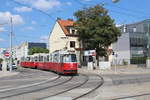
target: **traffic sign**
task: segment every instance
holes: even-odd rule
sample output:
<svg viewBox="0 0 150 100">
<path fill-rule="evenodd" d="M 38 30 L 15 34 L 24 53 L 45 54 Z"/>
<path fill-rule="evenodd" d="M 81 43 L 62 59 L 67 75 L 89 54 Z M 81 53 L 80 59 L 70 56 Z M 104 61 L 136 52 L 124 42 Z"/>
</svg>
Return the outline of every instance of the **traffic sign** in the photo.
<svg viewBox="0 0 150 100">
<path fill-rule="evenodd" d="M 9 56 L 9 52 L 5 52 L 4 55 L 4 56 L 8 57 Z"/>
</svg>

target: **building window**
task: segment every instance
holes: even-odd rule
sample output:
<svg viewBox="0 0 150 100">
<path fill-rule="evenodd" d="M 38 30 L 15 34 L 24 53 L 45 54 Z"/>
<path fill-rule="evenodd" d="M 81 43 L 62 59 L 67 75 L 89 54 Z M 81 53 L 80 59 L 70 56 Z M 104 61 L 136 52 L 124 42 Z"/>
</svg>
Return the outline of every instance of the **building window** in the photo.
<svg viewBox="0 0 150 100">
<path fill-rule="evenodd" d="M 133 32 L 137 32 L 137 30 L 135 26 L 133 29 Z"/>
<path fill-rule="evenodd" d="M 75 41 L 70 41 L 70 48 L 75 48 Z"/>
<path fill-rule="evenodd" d="M 74 32 L 76 32 L 73 28 L 72 30 L 72 34 L 77 34 Z"/>
</svg>

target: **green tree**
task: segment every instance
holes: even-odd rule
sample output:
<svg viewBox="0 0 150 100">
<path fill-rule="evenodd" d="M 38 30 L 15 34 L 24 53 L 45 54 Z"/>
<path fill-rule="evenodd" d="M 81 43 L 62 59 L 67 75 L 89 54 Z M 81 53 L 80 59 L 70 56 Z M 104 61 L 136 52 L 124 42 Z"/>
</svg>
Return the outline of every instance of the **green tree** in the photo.
<svg viewBox="0 0 150 100">
<path fill-rule="evenodd" d="M 49 50 L 44 48 L 36 47 L 32 47 L 34 48 L 30 48 L 29 51 L 29 55 L 32 55 L 36 53 L 49 53 Z"/>
<path fill-rule="evenodd" d="M 2 63 L 3 59 L 1 57 L 0 60 L 0 65 Z"/>
<path fill-rule="evenodd" d="M 74 15 L 77 19 L 77 20 L 74 25 L 75 27 L 78 31 L 79 37 L 79 41 L 82 42 L 83 47 L 85 50 L 96 49 L 97 55 L 98 56 L 108 56 L 108 48 L 110 45 L 118 40 L 118 38 L 121 34 L 120 30 L 115 26 L 113 18 L 112 20 L 108 14 L 108 11 L 101 6 L 99 5 L 95 5 L 97 6 L 86 8 L 85 8 L 74 13 Z"/>
</svg>

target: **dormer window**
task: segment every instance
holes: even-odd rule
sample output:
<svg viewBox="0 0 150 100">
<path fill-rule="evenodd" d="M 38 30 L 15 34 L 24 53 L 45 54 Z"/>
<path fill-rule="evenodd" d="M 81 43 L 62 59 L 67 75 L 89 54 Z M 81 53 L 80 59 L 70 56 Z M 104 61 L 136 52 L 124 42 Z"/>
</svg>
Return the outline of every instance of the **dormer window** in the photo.
<svg viewBox="0 0 150 100">
<path fill-rule="evenodd" d="M 72 29 L 72 34 L 76 34 L 76 30 L 74 29 Z"/>
<path fill-rule="evenodd" d="M 75 35 L 77 34 L 77 29 L 76 31 L 73 27 L 69 27 L 69 30 L 70 34 Z"/>
</svg>

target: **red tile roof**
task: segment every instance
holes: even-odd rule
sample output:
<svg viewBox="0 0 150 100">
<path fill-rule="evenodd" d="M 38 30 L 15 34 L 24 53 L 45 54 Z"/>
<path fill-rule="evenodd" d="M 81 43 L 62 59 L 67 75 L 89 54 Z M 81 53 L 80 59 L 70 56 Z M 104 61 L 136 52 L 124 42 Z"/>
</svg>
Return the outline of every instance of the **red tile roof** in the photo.
<svg viewBox="0 0 150 100">
<path fill-rule="evenodd" d="M 66 35 L 70 35 L 69 31 L 65 28 L 68 26 L 73 26 L 74 22 L 69 20 L 57 20 L 57 21 L 61 27 L 65 34 Z"/>
</svg>

